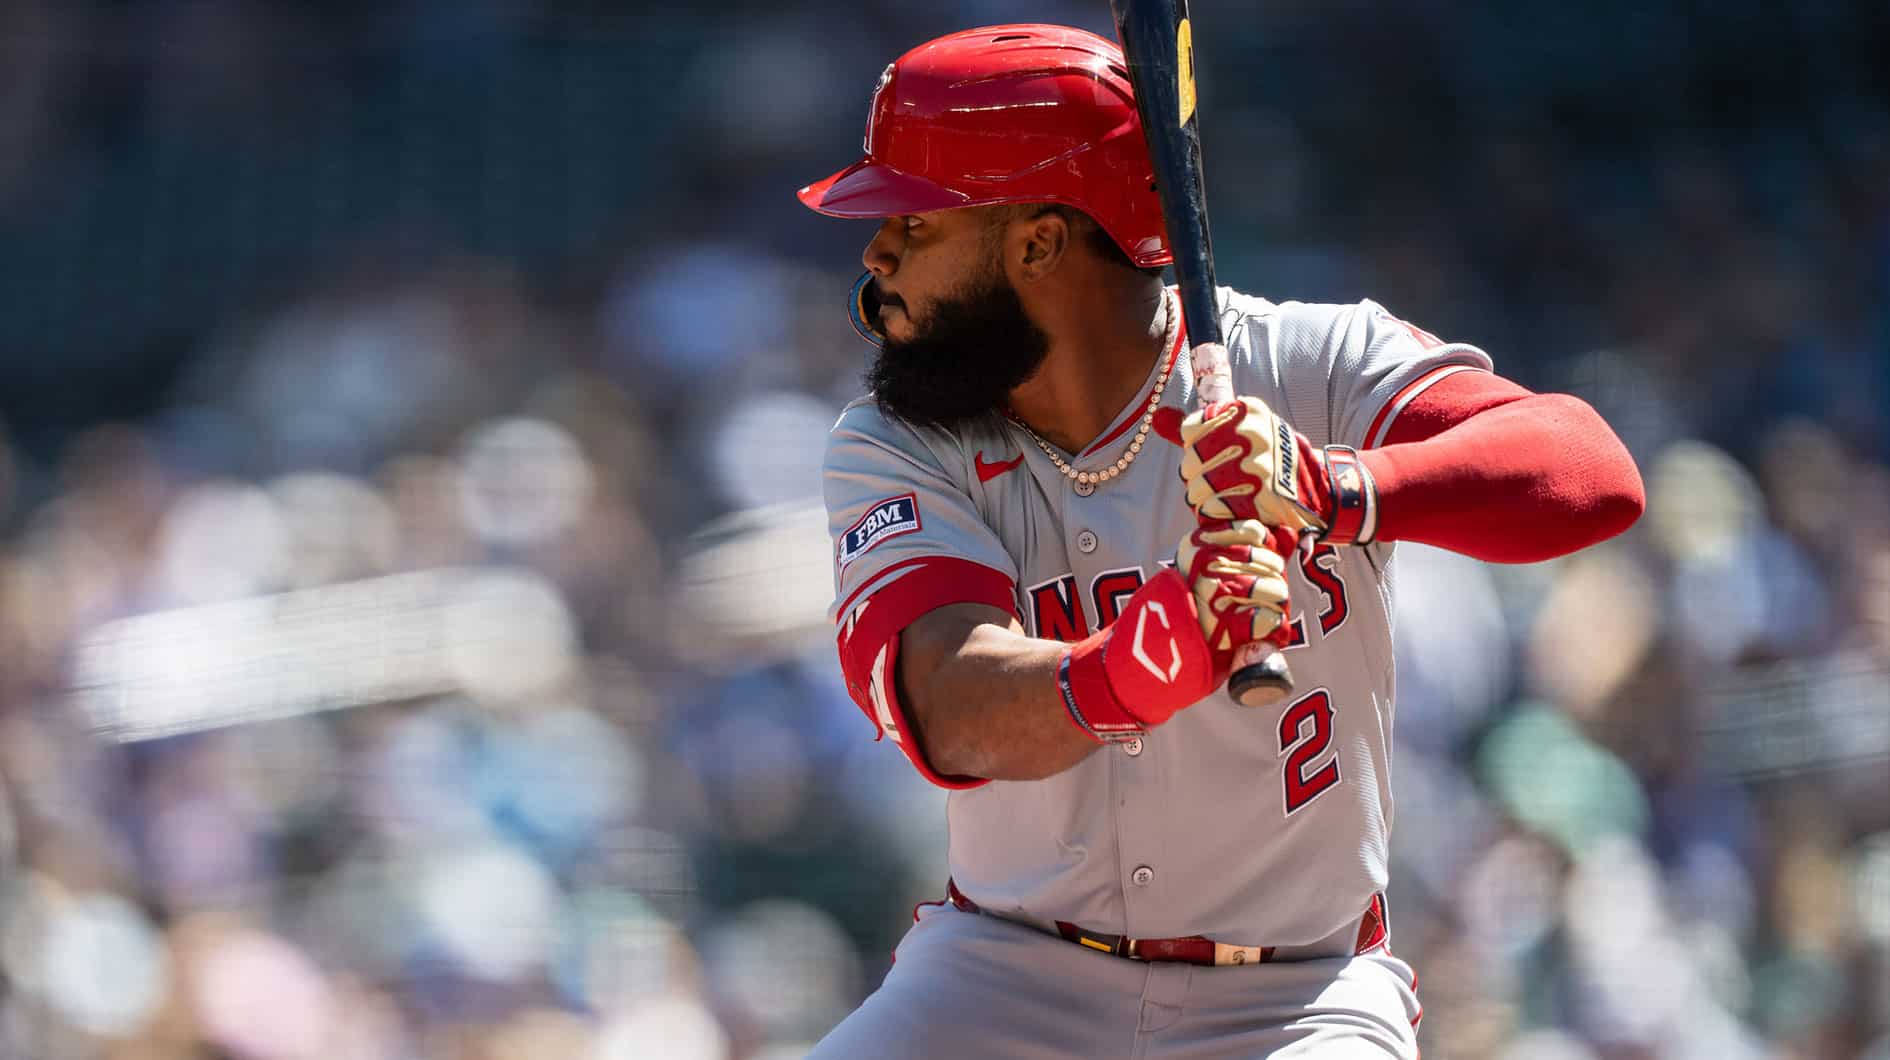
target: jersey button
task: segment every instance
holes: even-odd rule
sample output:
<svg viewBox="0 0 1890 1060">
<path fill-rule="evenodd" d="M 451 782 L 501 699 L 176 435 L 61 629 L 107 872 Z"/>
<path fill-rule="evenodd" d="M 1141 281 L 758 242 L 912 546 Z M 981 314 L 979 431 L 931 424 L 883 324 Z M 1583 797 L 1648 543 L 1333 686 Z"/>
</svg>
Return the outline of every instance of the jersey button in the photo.
<svg viewBox="0 0 1890 1060">
<path fill-rule="evenodd" d="M 1094 552 L 1098 544 L 1098 539 L 1096 534 L 1088 530 L 1083 530 L 1077 536 L 1076 542 L 1078 548 L 1082 553 L 1087 554 Z"/>
<path fill-rule="evenodd" d="M 1154 879 L 1154 873 L 1151 867 L 1145 865 L 1134 868 L 1131 874 L 1131 881 L 1137 886 L 1147 887 Z"/>
<path fill-rule="evenodd" d="M 1073 489 L 1076 494 L 1083 497 L 1091 496 L 1095 491 L 1096 487 L 1093 482 L 1075 481 L 1073 484 Z"/>
<path fill-rule="evenodd" d="M 1131 757 L 1139 756 L 1143 752 L 1144 744 L 1141 737 L 1134 737 L 1127 741 L 1122 745 L 1125 754 Z"/>
</svg>

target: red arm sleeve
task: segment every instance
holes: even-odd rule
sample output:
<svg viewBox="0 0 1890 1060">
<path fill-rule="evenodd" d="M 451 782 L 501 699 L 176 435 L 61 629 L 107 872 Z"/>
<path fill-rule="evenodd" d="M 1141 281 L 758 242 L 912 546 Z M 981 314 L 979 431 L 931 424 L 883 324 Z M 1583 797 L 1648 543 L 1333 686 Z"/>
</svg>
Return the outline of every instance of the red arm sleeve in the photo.
<svg viewBox="0 0 1890 1060">
<path fill-rule="evenodd" d="M 1358 455 L 1378 487 L 1377 540 L 1417 540 L 1491 562 L 1536 562 L 1573 552 L 1621 533 L 1639 518 L 1645 503 L 1640 474 L 1624 446 L 1592 407 L 1573 396 L 1535 393 L 1485 371 L 1461 371 L 1435 381 L 1396 412 L 1379 447 Z"/>
<path fill-rule="evenodd" d="M 914 559 L 887 569 L 864 586 L 838 608 L 839 624 L 836 645 L 848 692 L 883 737 L 890 736 L 927 781 L 954 791 L 988 784 L 984 778 L 942 774 L 933 769 L 915 740 L 909 739 L 907 711 L 898 696 L 897 673 L 900 633 L 915 620 L 937 608 L 961 602 L 983 603 L 1015 615 L 1012 581 L 1003 574 L 970 560 L 943 556 Z"/>
</svg>

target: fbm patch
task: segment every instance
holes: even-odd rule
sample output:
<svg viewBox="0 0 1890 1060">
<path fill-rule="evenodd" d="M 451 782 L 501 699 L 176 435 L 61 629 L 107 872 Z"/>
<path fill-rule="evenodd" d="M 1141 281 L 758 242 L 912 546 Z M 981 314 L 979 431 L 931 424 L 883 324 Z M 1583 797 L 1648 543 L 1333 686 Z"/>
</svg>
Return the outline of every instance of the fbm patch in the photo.
<svg viewBox="0 0 1890 1060">
<path fill-rule="evenodd" d="M 891 537 L 920 530 L 921 522 L 914 494 L 910 493 L 876 502 L 850 527 L 843 533 L 839 542 L 839 563 L 842 569 L 881 542 Z"/>
</svg>

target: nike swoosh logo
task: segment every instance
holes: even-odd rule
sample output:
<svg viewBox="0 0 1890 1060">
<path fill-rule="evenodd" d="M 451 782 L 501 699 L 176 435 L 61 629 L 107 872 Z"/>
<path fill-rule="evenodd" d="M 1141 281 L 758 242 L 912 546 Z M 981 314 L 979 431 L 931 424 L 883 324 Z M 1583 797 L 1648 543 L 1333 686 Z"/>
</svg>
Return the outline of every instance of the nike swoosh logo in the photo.
<svg viewBox="0 0 1890 1060">
<path fill-rule="evenodd" d="M 990 463 L 985 460 L 981 450 L 976 453 L 974 460 L 974 467 L 981 482 L 988 482 L 1018 467 L 1022 462 L 1025 456 L 1021 453 L 1010 461 L 995 463 Z"/>
</svg>

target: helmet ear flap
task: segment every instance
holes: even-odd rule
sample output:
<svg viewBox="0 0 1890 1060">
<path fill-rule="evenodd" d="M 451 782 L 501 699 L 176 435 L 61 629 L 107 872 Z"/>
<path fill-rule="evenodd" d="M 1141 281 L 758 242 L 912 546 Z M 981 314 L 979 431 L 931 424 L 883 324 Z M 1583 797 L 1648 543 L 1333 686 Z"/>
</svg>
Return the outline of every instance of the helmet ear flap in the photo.
<svg viewBox="0 0 1890 1060">
<path fill-rule="evenodd" d="M 873 323 L 877 318 L 880 305 L 872 287 L 873 274 L 869 271 L 862 274 L 853 286 L 849 297 L 849 317 L 854 328 L 864 339 L 876 347 L 884 347 L 887 336 Z"/>
</svg>

